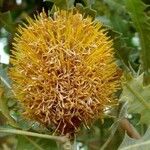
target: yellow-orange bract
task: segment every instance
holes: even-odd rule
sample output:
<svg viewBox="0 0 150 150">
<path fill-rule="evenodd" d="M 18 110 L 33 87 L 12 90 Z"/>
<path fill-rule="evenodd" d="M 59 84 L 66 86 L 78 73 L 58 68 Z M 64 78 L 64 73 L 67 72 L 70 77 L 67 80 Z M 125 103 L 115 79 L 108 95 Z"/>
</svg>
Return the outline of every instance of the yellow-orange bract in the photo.
<svg viewBox="0 0 150 150">
<path fill-rule="evenodd" d="M 82 123 L 86 127 L 95 120 L 103 116 L 106 107 L 116 104 L 116 100 L 115 93 L 118 89 L 120 84 L 120 76 L 118 73 L 118 69 L 114 61 L 112 42 L 106 35 L 105 31 L 100 23 L 93 22 L 90 17 L 83 18 L 81 14 L 77 12 L 58 11 L 54 15 L 52 19 L 43 12 L 34 19 L 27 18 L 28 23 L 29 24 L 19 28 L 13 43 L 14 47 L 12 52 L 11 61 L 12 66 L 10 69 L 10 75 L 13 81 L 13 89 L 19 101 L 24 109 L 24 115 L 28 118 L 38 121 L 45 125 L 50 127 L 59 133 L 64 135 L 67 134 L 74 134 Z"/>
</svg>

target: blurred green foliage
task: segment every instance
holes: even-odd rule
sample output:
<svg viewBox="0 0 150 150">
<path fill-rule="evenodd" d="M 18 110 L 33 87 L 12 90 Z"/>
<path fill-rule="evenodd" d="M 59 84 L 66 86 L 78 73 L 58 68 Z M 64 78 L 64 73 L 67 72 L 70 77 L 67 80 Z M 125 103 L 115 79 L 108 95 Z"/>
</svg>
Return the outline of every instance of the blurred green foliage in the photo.
<svg viewBox="0 0 150 150">
<path fill-rule="evenodd" d="M 98 120 L 89 130 L 82 129 L 74 142 L 75 147 L 79 149 L 98 150 L 98 149 L 115 150 L 118 148 L 124 136 L 124 132 L 120 128 L 118 122 L 121 118 L 127 117 L 137 129 L 142 136 L 149 125 L 150 121 L 150 1 L 148 0 L 93 0 L 44 0 L 46 1 L 38 0 L 0 0 L 0 40 L 6 37 L 7 41 L 4 51 L 11 54 L 12 41 L 18 25 L 23 22 L 28 15 L 32 16 L 44 8 L 46 12 L 50 11 L 52 13 L 54 12 L 56 7 L 62 9 L 71 9 L 75 7 L 82 13 L 90 16 L 97 21 L 102 22 L 107 30 L 109 36 L 113 38 L 117 62 L 124 72 L 124 77 L 122 82 L 123 90 L 120 100 L 120 105 L 114 110 L 110 110 L 103 120 L 103 121 Z M 0 127 L 11 129 L 13 128 L 42 133 L 50 133 L 51 131 L 38 124 L 37 122 L 30 122 L 23 119 L 20 115 L 21 113 L 19 109 L 21 107 L 16 102 L 11 89 L 11 82 L 7 76 L 7 71 L 10 64 L 1 64 L 0 68 L 1 86 L 3 89 L 0 93 L 1 94 L 0 103 Z M 37 138 L 32 138 L 24 135 L 17 135 L 17 136 L 10 134 L 0 133 L 0 150 L 25 150 L 29 149 L 36 150 L 60 149 L 58 145 L 54 141 Z M 129 142 L 129 138 L 127 137 L 119 148 L 121 149 L 125 148 L 131 150 L 133 145 L 138 143 L 135 141 L 128 143 L 127 148 L 125 142 Z M 150 147 L 150 140 L 148 136 L 140 141 L 143 146 L 145 141 L 146 141 Z M 143 147 L 144 150 L 148 150 L 148 147 Z M 127 105 L 122 106 L 122 101 Z"/>
</svg>

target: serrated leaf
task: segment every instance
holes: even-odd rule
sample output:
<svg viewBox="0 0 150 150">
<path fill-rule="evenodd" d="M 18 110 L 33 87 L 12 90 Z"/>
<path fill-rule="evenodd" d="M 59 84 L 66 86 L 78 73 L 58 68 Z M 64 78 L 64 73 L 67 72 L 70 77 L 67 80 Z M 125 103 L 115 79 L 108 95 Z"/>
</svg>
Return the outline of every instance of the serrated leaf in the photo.
<svg viewBox="0 0 150 150">
<path fill-rule="evenodd" d="M 95 0 L 83 0 L 85 4 L 87 7 L 91 7 L 91 5 L 95 3 Z"/>
<path fill-rule="evenodd" d="M 145 85 L 146 85 L 150 84 L 150 52 L 149 54 L 150 46 L 150 17 L 147 16 L 144 11 L 148 6 L 145 4 L 140 0 L 125 0 L 125 4 L 127 9 L 129 12 L 133 22 L 135 26 L 135 27 L 139 33 L 140 40 L 141 46 L 141 58 L 144 71 L 144 81 Z"/>
<path fill-rule="evenodd" d="M 128 101 L 128 111 L 131 113 L 137 113 L 141 114 L 141 123 L 144 123 L 148 125 L 150 124 L 150 106 L 150 86 L 143 87 L 143 74 L 141 74 L 141 75 L 135 78 L 132 78 L 125 83 L 123 87 L 123 91 L 121 96 L 121 100 L 126 101 Z"/>
<path fill-rule="evenodd" d="M 53 2 L 55 5 L 56 6 L 62 9 L 68 9 L 73 7 L 74 5 L 74 1 L 76 0 L 66 0 L 68 1 L 60 0 L 45 0 L 48 1 Z"/>
<path fill-rule="evenodd" d="M 16 120 L 18 127 L 22 129 L 22 130 L 26 130 L 26 131 L 32 128 L 33 122 L 24 118 L 23 115 L 22 117 L 20 113 L 19 115 L 17 111 L 13 111 L 13 109 L 10 113 L 12 118 L 14 118 Z"/>
<path fill-rule="evenodd" d="M 0 110 L 2 113 L 6 118 L 9 124 L 14 127 L 18 127 L 16 123 L 12 118 L 10 115 L 8 106 L 7 105 L 7 100 L 4 96 L 3 93 L 1 93 L 0 98 Z"/>
<path fill-rule="evenodd" d="M 111 28 L 109 27 L 110 28 L 109 31 L 108 37 L 109 36 L 113 39 L 114 45 L 113 45 L 115 49 L 115 53 L 117 58 L 120 60 L 120 64 L 118 65 L 122 66 L 123 69 L 127 71 L 129 71 L 128 67 L 129 63 L 129 55 L 132 49 L 132 48 L 127 46 L 125 42 L 122 38 L 122 34 L 119 32 L 115 31 Z"/>
<path fill-rule="evenodd" d="M 124 139 L 118 150 L 149 150 L 150 146 L 150 127 L 145 134 L 141 139 L 137 140 L 130 138 L 126 133 Z"/>
<path fill-rule="evenodd" d="M 142 111 L 141 114 L 141 121 L 140 119 L 141 123 L 145 123 L 149 125 L 150 125 L 150 110 L 148 109 L 146 109 Z"/>
<path fill-rule="evenodd" d="M 27 150 L 31 149 L 36 150 L 43 150 L 43 148 L 42 148 L 37 144 L 35 144 L 37 143 L 26 136 L 19 136 L 21 135 L 17 136 L 18 140 L 18 141 L 17 145 L 16 150 Z"/>
<path fill-rule="evenodd" d="M 32 138 L 30 137 L 18 135 L 17 138 L 18 138 L 18 142 L 16 150 L 31 150 L 29 149 L 36 150 L 51 150 L 49 149 L 53 150 L 57 150 L 57 146 L 56 143 L 50 140 L 38 138 L 34 138 L 32 136 Z"/>
<path fill-rule="evenodd" d="M 88 7 L 83 7 L 83 5 L 79 3 L 76 4 L 77 11 L 78 9 L 80 13 L 84 14 L 84 16 L 92 16 L 90 17 L 95 18 L 96 14 L 96 11 L 95 10 Z"/>
<path fill-rule="evenodd" d="M 114 10 L 118 12 L 122 12 L 124 9 L 123 5 L 122 5 L 115 0 L 104 0 L 104 1 L 108 6 L 109 4 L 110 9 Z"/>
<path fill-rule="evenodd" d="M 10 125 L 15 126 L 13 127 L 17 127 L 17 125 L 10 115 L 8 106 L 7 105 L 7 100 L 8 100 L 5 95 L 6 95 L 11 87 L 10 84 L 10 82 L 6 74 L 6 70 L 4 69 L 0 66 L 0 80 L 2 83 L 3 87 L 7 88 L 6 89 L 5 91 L 1 86 L 0 99 L 0 110 L 2 113 L 7 119 Z"/>
<path fill-rule="evenodd" d="M 11 83 L 7 75 L 7 68 L 4 69 L 0 64 L 0 80 L 3 86 L 7 88 L 7 89 L 11 89 Z"/>
<path fill-rule="evenodd" d="M 110 126 L 111 131 L 110 135 L 105 143 L 101 148 L 101 150 L 107 149 L 106 148 L 111 140 L 112 140 L 120 124 L 120 121 L 125 118 L 125 117 L 127 113 L 127 103 L 124 103 L 121 108 L 119 114 L 118 118 L 116 120 L 112 125 L 111 128 Z"/>
</svg>

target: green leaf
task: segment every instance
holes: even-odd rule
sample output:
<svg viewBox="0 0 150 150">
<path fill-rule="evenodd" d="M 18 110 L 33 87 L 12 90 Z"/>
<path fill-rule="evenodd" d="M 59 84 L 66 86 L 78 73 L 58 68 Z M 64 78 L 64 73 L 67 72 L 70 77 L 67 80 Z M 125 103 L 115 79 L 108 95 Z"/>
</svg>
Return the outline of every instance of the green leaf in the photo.
<svg viewBox="0 0 150 150">
<path fill-rule="evenodd" d="M 146 109 L 142 111 L 141 114 L 141 123 L 145 123 L 149 125 L 150 125 L 150 110 L 148 109 Z"/>
<path fill-rule="evenodd" d="M 141 75 L 135 78 L 133 78 L 129 79 L 125 84 L 124 82 L 123 91 L 121 96 L 121 100 L 124 101 L 128 101 L 128 111 L 131 113 L 137 113 L 141 114 L 141 123 L 146 123 L 144 124 L 150 125 L 149 117 L 150 115 L 150 85 L 145 87 L 144 87 L 142 83 L 143 79 L 143 74 L 141 74 Z"/>
<path fill-rule="evenodd" d="M 26 131 L 14 129 L 10 128 L 0 127 L 0 133 L 4 133 L 15 134 L 19 136 L 18 141 L 18 146 L 17 150 L 25 150 L 32 149 L 34 150 L 35 147 L 35 150 L 49 150 L 51 148 L 55 150 L 56 146 L 56 145 L 55 141 L 56 142 L 61 145 L 61 147 L 68 149 L 65 147 L 72 147 L 71 143 L 70 142 L 70 141 L 67 136 L 55 136 L 47 134 L 41 134 L 33 132 Z M 20 136 L 23 136 L 21 139 Z M 23 147 L 24 142 L 25 144 Z M 27 144 L 27 148 L 26 146 Z M 68 150 L 70 150 L 69 148 Z M 31 138 L 28 138 L 29 137 Z M 19 141 L 20 140 L 22 141 Z M 25 146 L 25 149 L 24 148 Z"/>
<path fill-rule="evenodd" d="M 104 144 L 101 148 L 100 150 L 102 150 L 106 149 L 108 145 L 112 140 L 120 124 L 120 121 L 125 118 L 125 116 L 127 112 L 127 103 L 124 103 L 121 108 L 119 114 L 118 118 L 117 118 L 110 128 L 111 132 L 110 135 Z"/>
<path fill-rule="evenodd" d="M 0 110 L 5 117 L 6 117 L 9 124 L 14 127 L 18 127 L 16 123 L 12 118 L 10 115 L 9 109 L 7 105 L 7 100 L 4 96 L 3 94 L 1 95 L 0 96 Z"/>
<path fill-rule="evenodd" d="M 46 139 L 36 138 L 18 135 L 17 138 L 18 138 L 18 142 L 16 150 L 30 150 L 28 149 L 37 150 L 47 150 L 51 149 L 53 150 L 57 150 L 57 146 L 56 143 L 50 140 Z"/>
<path fill-rule="evenodd" d="M 0 80 L 2 83 L 2 85 L 6 88 L 2 89 L 2 90 L 0 94 L 1 94 L 0 97 L 0 110 L 2 113 L 7 119 L 9 124 L 15 127 L 17 127 L 17 125 L 15 121 L 14 121 L 10 115 L 9 109 L 7 103 L 8 99 L 6 98 L 6 94 L 10 92 L 8 92 L 9 90 L 10 88 L 11 90 L 10 82 L 6 74 L 6 67 L 4 70 L 0 65 Z"/>
<path fill-rule="evenodd" d="M 2 13 L 0 11 L 0 28 L 2 26 L 3 27 L 8 31 L 12 33 L 14 32 L 14 26 L 11 15 L 10 11 L 9 11 Z"/>
<path fill-rule="evenodd" d="M 113 39 L 115 51 L 116 57 L 120 60 L 120 64 L 118 65 L 122 66 L 123 69 L 127 71 L 129 71 L 128 67 L 129 63 L 129 55 L 132 49 L 132 48 L 127 46 L 127 45 L 123 39 L 123 37 L 121 33 L 113 30 L 110 28 L 109 32 L 109 36 Z"/>
<path fill-rule="evenodd" d="M 145 134 L 141 139 L 137 140 L 130 138 L 126 133 L 124 139 L 118 150 L 149 150 L 150 146 L 150 127 Z"/>
<path fill-rule="evenodd" d="M 82 15 L 83 13 L 85 17 L 86 16 L 92 16 L 90 17 L 95 18 L 96 14 L 96 11 L 95 10 L 88 7 L 83 7 L 83 5 L 79 3 L 78 4 L 77 2 L 76 7 Z"/>
<path fill-rule="evenodd" d="M 66 1 L 62 0 L 45 0 L 48 1 L 53 2 L 55 5 L 56 6 L 62 9 L 69 9 L 73 7 L 74 5 L 74 1 L 76 0 L 64 0 Z"/>
<path fill-rule="evenodd" d="M 115 0 L 104 0 L 105 3 L 109 6 L 111 10 L 114 10 L 118 12 L 122 12 L 124 9 L 123 5 L 122 5 Z"/>
<path fill-rule="evenodd" d="M 26 150 L 30 149 L 37 150 L 42 150 L 44 149 L 40 147 L 35 141 L 31 140 L 32 139 L 26 136 L 17 136 L 18 140 L 18 144 L 17 145 L 16 150 Z"/>
<path fill-rule="evenodd" d="M 141 46 L 141 59 L 144 71 L 144 84 L 146 85 L 150 84 L 150 52 L 149 54 L 150 46 L 150 17 L 147 16 L 144 11 L 148 6 L 145 4 L 140 0 L 125 0 L 125 4 L 127 9 L 129 12 L 136 29 L 139 33 L 140 40 Z"/>
<path fill-rule="evenodd" d="M 95 0 L 83 0 L 86 6 L 90 8 L 91 8 L 91 5 L 95 3 Z"/>
<path fill-rule="evenodd" d="M 0 80 L 2 83 L 2 85 L 8 89 L 11 89 L 11 83 L 7 75 L 7 68 L 3 68 L 1 64 L 0 67 Z"/>
</svg>

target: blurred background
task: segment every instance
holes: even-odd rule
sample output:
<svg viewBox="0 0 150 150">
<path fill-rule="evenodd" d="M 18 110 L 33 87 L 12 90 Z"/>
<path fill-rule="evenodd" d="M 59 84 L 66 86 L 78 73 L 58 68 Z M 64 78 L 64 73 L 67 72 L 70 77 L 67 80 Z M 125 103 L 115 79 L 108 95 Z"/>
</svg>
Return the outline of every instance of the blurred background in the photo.
<svg viewBox="0 0 150 150">
<path fill-rule="evenodd" d="M 134 69 L 137 69 L 139 64 L 138 60 L 139 50 L 140 49 L 139 44 L 138 33 L 137 33 L 135 28 L 131 21 L 131 20 L 125 7 L 124 0 L 72 0 L 68 0 L 68 2 L 64 0 L 6 0 L 0 0 L 0 62 L 6 64 L 10 63 L 9 62 L 9 55 L 11 47 L 12 40 L 18 24 L 20 24 L 26 17 L 28 15 L 32 16 L 34 14 L 41 11 L 43 7 L 46 11 L 53 9 L 54 4 L 58 7 L 62 9 L 68 9 L 74 6 L 75 6 L 82 12 L 88 15 L 90 15 L 97 20 L 103 22 L 105 26 L 107 26 L 111 29 L 113 33 L 112 36 L 119 36 L 122 38 L 115 45 L 117 49 L 121 49 L 117 52 L 121 57 L 126 65 L 128 66 L 130 61 L 130 63 Z M 150 4 L 150 0 L 144 0 L 142 1 L 146 4 Z M 150 16 L 150 12 L 148 7 L 145 11 Z"/>
<path fill-rule="evenodd" d="M 27 15 L 31 15 L 34 13 L 39 12 L 43 9 L 41 8 L 50 9 L 50 6 L 51 8 L 53 4 L 49 2 L 47 5 L 47 2 L 40 0 L 10 0 L 4 1 L 6 0 L 0 0 L 0 62 L 6 64 L 10 63 L 9 62 L 9 54 L 11 47 L 12 38 L 14 35 L 17 25 L 23 21 Z"/>
<path fill-rule="evenodd" d="M 44 8 L 46 12 L 54 13 L 55 6 L 61 9 L 69 9 L 75 6 L 82 13 L 90 16 L 97 21 L 102 22 L 108 31 L 108 35 L 113 38 L 116 56 L 118 65 L 125 71 L 127 71 L 130 75 L 131 71 L 133 74 L 138 71 L 141 66 L 141 62 L 148 59 L 141 57 L 142 46 L 140 43 L 140 33 L 135 23 L 131 18 L 130 13 L 130 9 L 128 9 L 125 2 L 127 0 L 61 0 L 0 0 L 0 62 L 3 65 L 3 69 L 7 68 L 9 61 L 9 56 L 11 53 L 13 38 L 17 30 L 17 26 L 23 22 L 28 15 L 32 17 L 33 15 L 38 13 Z M 88 131 L 83 129 L 81 133 L 78 138 L 78 146 L 82 150 L 90 149 L 91 150 L 98 150 L 107 140 L 110 135 L 110 127 L 114 122 L 114 117 L 107 117 L 102 121 L 96 122 L 94 126 Z M 0 150 L 10 150 L 14 149 L 21 150 L 29 150 L 34 144 L 45 145 L 43 150 L 49 150 L 49 146 L 53 149 L 57 149 L 56 144 L 52 141 L 44 140 L 32 138 L 28 138 L 21 136 L 16 136 L 4 134 L 0 134 Z M 31 128 L 32 123 L 24 121 L 25 120 L 18 121 L 20 116 L 16 112 L 16 103 L 11 101 L 8 105 L 8 109 L 11 110 L 10 116 L 17 120 L 20 126 L 23 130 L 27 130 Z M 115 130 L 115 136 L 107 146 L 107 150 L 116 150 L 122 141 L 124 132 L 120 128 L 116 129 L 116 125 L 111 128 Z M 133 112 L 133 114 L 128 113 L 128 116 L 126 116 L 133 125 L 134 125 L 141 135 L 143 135 L 146 129 L 146 125 L 140 124 L 140 114 Z M 138 13 L 138 10 L 144 12 L 149 18 L 150 16 L 150 0 L 140 0 L 148 6 L 139 5 L 135 7 Z M 139 19 L 143 28 L 143 32 L 145 35 L 150 34 L 144 24 L 142 24 L 146 19 L 141 19 L 144 17 L 139 16 Z M 0 127 L 6 123 L 6 118 L 0 111 Z M 119 116 L 119 107 L 118 110 L 112 110 L 110 115 L 108 111 L 108 116 Z M 36 132 L 37 131 L 42 133 L 44 129 L 43 130 L 36 124 L 31 130 Z M 150 117 L 148 112 L 146 118 Z M 145 72 L 144 68 L 141 72 Z M 31 148 L 34 150 L 37 148 Z M 147 41 L 147 45 L 149 44 Z"/>
</svg>

